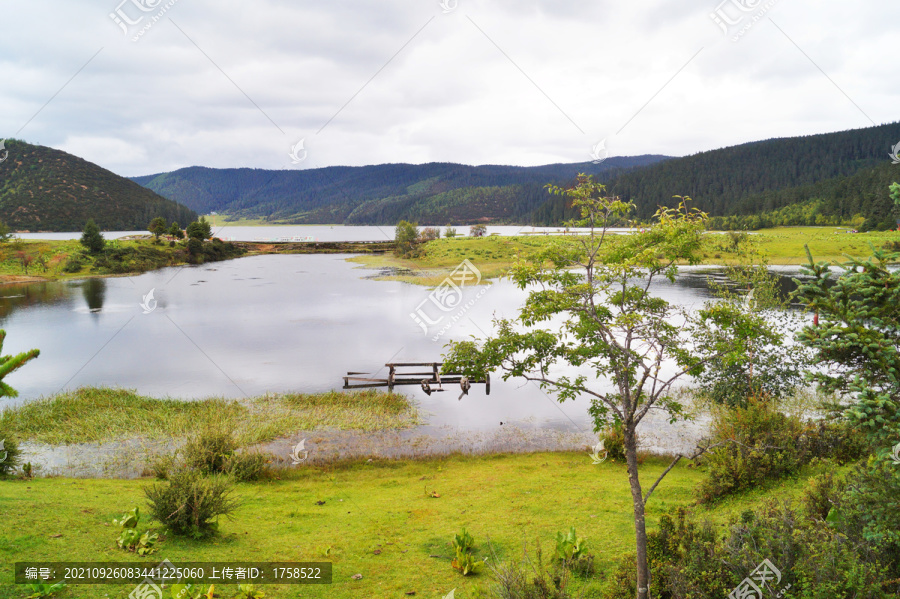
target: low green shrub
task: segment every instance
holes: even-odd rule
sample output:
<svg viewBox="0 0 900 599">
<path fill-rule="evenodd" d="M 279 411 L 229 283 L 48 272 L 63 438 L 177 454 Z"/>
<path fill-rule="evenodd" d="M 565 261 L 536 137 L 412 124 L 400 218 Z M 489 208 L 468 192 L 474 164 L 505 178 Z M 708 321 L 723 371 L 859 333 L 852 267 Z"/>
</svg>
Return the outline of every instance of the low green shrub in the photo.
<svg viewBox="0 0 900 599">
<path fill-rule="evenodd" d="M 804 451 L 810 458 L 814 457 L 833 460 L 840 464 L 851 463 L 859 460 L 868 454 L 871 448 L 865 434 L 845 420 L 828 422 L 823 420 L 806 425 L 801 440 Z"/>
<path fill-rule="evenodd" d="M 607 457 L 614 461 L 617 460 L 625 461 L 624 430 L 622 423 L 614 423 L 608 428 L 600 433 L 599 438 L 604 444 L 604 448 L 607 453 Z"/>
<path fill-rule="evenodd" d="M 773 594 L 789 589 L 787 596 L 800 599 L 830 599 L 834 598 L 887 599 L 898 589 L 897 581 L 888 582 L 894 574 L 875 552 L 858 538 L 823 521 L 811 518 L 788 502 L 769 501 L 754 512 L 746 511 L 726 527 L 724 537 L 709 521 L 697 522 L 683 508 L 661 518 L 659 529 L 648 534 L 648 556 L 651 572 L 650 596 L 656 599 L 699 599 L 709 597 L 725 597 L 766 559 L 780 571 L 781 579 L 769 581 Z M 624 558 L 610 580 L 603 599 L 632 599 L 636 594 L 634 555 Z"/>
<path fill-rule="evenodd" d="M 238 448 L 239 444 L 231 431 L 210 427 L 197 433 L 188 439 L 181 451 L 185 466 L 189 469 L 193 469 L 205 474 L 225 473 L 226 467 Z"/>
<path fill-rule="evenodd" d="M 529 556 L 526 548 L 524 559 L 521 564 L 499 562 L 495 558 L 488 562 L 495 581 L 491 596 L 497 599 L 573 599 L 568 589 L 571 578 L 569 571 L 556 561 L 549 569 L 544 562 L 540 545 L 538 544 L 533 561 Z M 634 597 L 634 592 L 630 599 Z"/>
<path fill-rule="evenodd" d="M 34 592 L 28 596 L 28 599 L 41 599 L 48 598 L 54 595 L 59 591 L 63 590 L 66 586 L 66 582 L 62 581 L 54 584 L 42 583 L 30 583 L 30 589 Z"/>
<path fill-rule="evenodd" d="M 229 517 L 239 505 L 238 501 L 232 498 L 234 488 L 233 483 L 228 477 L 220 475 L 204 476 L 198 470 L 183 469 L 169 473 L 168 480 L 153 484 L 144 489 L 152 514 L 174 534 L 200 539 L 215 534 L 218 528 L 218 517 L 223 516 Z"/>
<path fill-rule="evenodd" d="M 701 501 L 710 501 L 725 495 L 747 489 L 767 479 L 773 479 L 796 472 L 801 466 L 808 462 L 809 456 L 801 440 L 803 425 L 799 418 L 787 416 L 778 411 L 772 401 L 752 397 L 745 407 L 720 408 L 715 411 L 711 431 L 711 443 L 718 446 L 705 455 L 701 462 L 707 466 L 707 477 L 700 486 Z"/>
<path fill-rule="evenodd" d="M 73 255 L 68 258 L 62 267 L 62 271 L 65 273 L 77 273 L 81 271 L 84 266 L 85 262 L 81 257 L 77 255 Z"/>
<path fill-rule="evenodd" d="M 270 454 L 266 454 L 257 452 L 242 452 L 233 454 L 225 461 L 223 472 L 231 476 L 237 482 L 244 482 L 255 481 L 269 477 L 271 472 L 269 465 L 275 457 Z"/>
<path fill-rule="evenodd" d="M 837 507 L 841 496 L 846 487 L 843 481 L 835 477 L 831 471 L 824 473 L 809 480 L 801 498 L 806 514 L 810 519 L 825 521 L 832 510 Z"/>
</svg>

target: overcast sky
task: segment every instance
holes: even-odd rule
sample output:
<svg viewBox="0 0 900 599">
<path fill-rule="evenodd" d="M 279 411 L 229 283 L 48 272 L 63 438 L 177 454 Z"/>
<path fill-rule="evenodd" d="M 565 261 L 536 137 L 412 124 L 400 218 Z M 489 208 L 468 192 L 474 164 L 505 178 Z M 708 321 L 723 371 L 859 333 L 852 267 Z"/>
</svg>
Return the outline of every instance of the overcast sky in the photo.
<svg viewBox="0 0 900 599">
<path fill-rule="evenodd" d="M 660 154 L 681 155 L 761 139 L 844 130 L 899 120 L 897 40 L 900 3 L 779 0 L 683 0 L 666 2 L 609 0 L 437 0 L 247 0 L 0 0 L 0 139 L 13 137 L 61 149 L 127 176 L 155 173 L 188 166 L 290 168 L 430 161 L 523 165 L 589 161 L 591 148 L 603 139 L 610 155 Z M 294 165 L 289 152 L 302 139 L 301 161 Z"/>
</svg>

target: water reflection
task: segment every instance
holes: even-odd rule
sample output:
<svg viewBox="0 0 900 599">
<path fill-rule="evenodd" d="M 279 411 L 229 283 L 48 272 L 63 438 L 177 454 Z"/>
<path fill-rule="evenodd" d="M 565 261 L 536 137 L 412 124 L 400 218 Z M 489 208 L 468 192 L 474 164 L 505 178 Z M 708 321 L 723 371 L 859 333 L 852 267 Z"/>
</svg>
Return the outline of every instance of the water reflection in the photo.
<svg viewBox="0 0 900 599">
<path fill-rule="evenodd" d="M 91 313 L 96 313 L 102 311 L 105 297 L 107 284 L 105 279 L 99 278 L 93 278 L 82 281 L 82 290 L 84 298 Z"/>
<path fill-rule="evenodd" d="M 377 372 L 388 362 L 440 361 L 447 342 L 492 333 L 494 317 L 513 318 L 525 301 L 525 293 L 510 281 L 496 281 L 487 288 L 467 289 L 464 303 L 485 291 L 442 337 L 437 335 L 440 325 L 426 335 L 409 315 L 432 293 L 429 288 L 393 281 L 370 281 L 371 270 L 358 268 L 341 255 L 264 255 L 193 267 L 164 269 L 132 277 L 0 287 L 0 315 L 9 334 L 6 350 L 11 354 L 39 347 L 42 356 L 9 377 L 21 396 L 0 400 L 0 408 L 53 394 L 61 389 L 92 385 L 119 386 L 152 396 L 189 399 L 216 396 L 237 398 L 286 391 L 320 392 L 341 387 L 346 371 Z M 469 430 L 495 429 L 499 422 L 517 422 L 531 427 L 591 432 L 587 398 L 559 404 L 536 387 L 515 379 L 503 381 L 496 377 L 489 398 L 479 391 L 457 401 L 458 392 L 426 395 L 415 388 L 409 390 L 431 424 Z M 707 267 L 684 269 L 674 284 L 664 280 L 654 284 L 653 293 L 683 307 L 699 307 L 713 297 L 706 280 L 723 275 Z M 153 288 L 158 305 L 152 312 L 142 309 L 141 300 Z M 783 272 L 785 289 L 790 288 L 790 272 Z"/>
<path fill-rule="evenodd" d="M 0 285 L 0 320 L 4 320 L 17 310 L 31 307 L 44 306 L 49 306 L 62 303 L 67 303 L 70 299 L 70 292 L 63 284 L 52 282 L 46 283 L 21 283 Z"/>
</svg>

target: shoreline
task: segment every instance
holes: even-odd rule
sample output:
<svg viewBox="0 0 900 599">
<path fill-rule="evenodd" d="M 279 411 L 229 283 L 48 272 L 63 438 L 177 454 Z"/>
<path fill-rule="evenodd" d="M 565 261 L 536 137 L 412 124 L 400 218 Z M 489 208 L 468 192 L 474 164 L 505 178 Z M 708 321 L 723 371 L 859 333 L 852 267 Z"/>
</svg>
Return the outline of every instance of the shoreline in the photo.
<svg viewBox="0 0 900 599">
<path fill-rule="evenodd" d="M 426 242 L 424 257 L 405 259 L 393 256 L 395 241 L 293 242 L 258 242 L 242 241 L 228 242 L 243 250 L 245 254 L 226 259 L 272 254 L 348 254 L 348 260 L 369 269 L 386 270 L 402 274 L 374 277 L 378 280 L 396 280 L 419 285 L 436 286 L 466 258 L 476 265 L 485 281 L 502 277 L 522 254 L 559 242 L 565 238 L 553 235 L 524 235 L 504 237 L 494 235 L 480 238 L 465 237 L 443 238 Z M 754 231 L 751 237 L 756 248 L 771 266 L 797 266 L 807 263 L 804 246 L 809 245 L 816 261 L 841 262 L 849 255 L 870 256 L 869 244 L 878 248 L 887 243 L 900 241 L 900 234 L 894 231 L 847 234 L 841 227 L 781 227 Z M 138 275 L 168 267 L 189 265 L 178 261 L 155 268 L 118 273 L 62 272 L 62 259 L 81 250 L 77 241 L 43 240 L 19 240 L 0 246 L 0 284 L 22 284 Z M 729 245 L 728 235 L 710 231 L 698 266 L 723 267 L 739 262 L 739 257 Z M 56 272 L 36 274 L 24 272 L 11 252 L 20 248 L 50 257 L 49 264 Z M 175 254 L 166 243 L 152 244 L 148 235 L 121 239 L 116 242 L 135 247 L 147 246 Z"/>
</svg>

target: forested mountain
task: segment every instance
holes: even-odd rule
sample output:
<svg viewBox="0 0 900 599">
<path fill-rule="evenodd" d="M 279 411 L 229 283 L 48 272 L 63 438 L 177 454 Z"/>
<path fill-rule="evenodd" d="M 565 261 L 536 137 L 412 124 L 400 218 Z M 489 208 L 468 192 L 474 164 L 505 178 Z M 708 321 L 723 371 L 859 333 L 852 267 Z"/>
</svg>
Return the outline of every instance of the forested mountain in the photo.
<svg viewBox="0 0 900 599">
<path fill-rule="evenodd" d="M 93 218 L 103 230 L 143 230 L 154 217 L 161 216 L 170 222 L 177 221 L 183 226 L 197 218 L 196 213 L 137 184 L 85 160 L 61 151 L 16 140 L 5 140 L 5 147 L 8 155 L 0 165 L 0 220 L 14 230 L 43 231 L 81 231 L 88 219 Z"/>
<path fill-rule="evenodd" d="M 649 155 L 633 157 L 613 157 L 601 163 L 556 164 L 534 167 L 495 166 L 470 166 L 450 163 L 408 164 L 388 164 L 359 167 L 333 167 L 303 170 L 219 169 L 191 167 L 169 173 L 133 178 L 136 182 L 202 213 L 213 211 L 253 218 L 266 217 L 274 222 L 302 223 L 393 224 L 402 219 L 418 220 L 420 224 L 441 225 L 451 222 L 531 223 L 533 211 L 550 197 L 543 186 L 549 182 L 564 184 L 581 172 L 595 174 L 601 181 L 630 169 L 666 160 L 664 156 Z"/>
<path fill-rule="evenodd" d="M 556 225 L 576 216 L 564 197 L 548 195 L 544 184 L 568 184 L 582 171 L 608 184 L 608 192 L 634 202 L 638 219 L 648 219 L 660 205 L 674 206 L 674 195 L 691 196 L 694 205 L 716 217 L 715 226 L 753 227 L 762 224 L 790 224 L 865 223 L 868 228 L 885 228 L 892 223 L 888 184 L 900 178 L 900 165 L 893 169 L 887 154 L 900 139 L 900 122 L 867 128 L 826 134 L 759 141 L 668 160 L 661 156 L 613 157 L 601 163 L 556 164 L 536 167 L 480 166 L 440 163 L 418 165 L 390 164 L 361 167 L 333 167 L 305 170 L 214 169 L 195 167 L 133 179 L 159 193 L 203 213 L 212 211 L 289 223 L 394 224 L 401 219 L 414 220 L 424 225 L 479 222 Z"/>
<path fill-rule="evenodd" d="M 838 177 L 808 185 L 766 192 L 747 198 L 733 207 L 729 216 L 713 218 L 711 223 L 714 228 L 725 229 L 755 229 L 775 226 L 849 224 L 864 230 L 878 229 L 883 230 L 896 228 L 896 219 L 894 215 L 894 202 L 890 195 L 890 184 L 900 181 L 900 166 L 886 159 L 873 168 L 865 168 L 850 176 Z"/>
<path fill-rule="evenodd" d="M 673 159 L 618 175 L 608 186 L 608 191 L 635 203 L 639 218 L 650 217 L 660 205 L 673 206 L 675 195 L 689 196 L 694 200 L 693 205 L 713 215 L 754 214 L 817 198 L 829 199 L 820 206 L 827 216 L 861 214 L 881 222 L 886 218 L 884 199 L 887 195 L 887 187 L 878 187 L 891 178 L 889 151 L 900 139 L 900 122 L 873 127 L 832 133 L 754 142 Z M 535 220 L 542 225 L 574 217 L 574 212 L 559 198 L 555 198 L 535 212 Z M 896 166 L 896 178 L 900 180 L 900 166 Z"/>
</svg>

